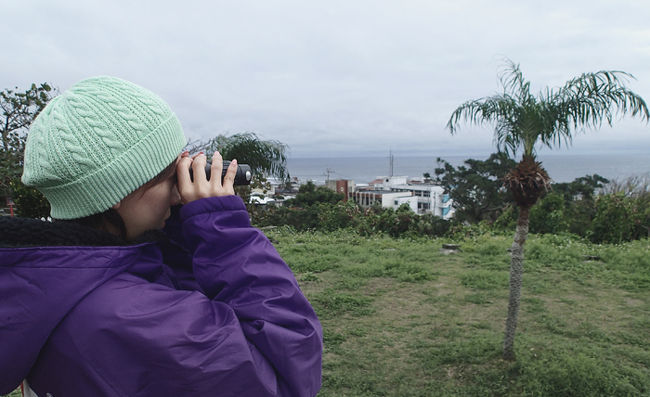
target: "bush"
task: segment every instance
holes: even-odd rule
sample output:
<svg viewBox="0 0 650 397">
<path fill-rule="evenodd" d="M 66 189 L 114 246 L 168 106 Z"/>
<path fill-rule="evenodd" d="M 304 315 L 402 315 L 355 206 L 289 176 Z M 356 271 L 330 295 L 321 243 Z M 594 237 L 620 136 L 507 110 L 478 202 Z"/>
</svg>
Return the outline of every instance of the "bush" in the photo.
<svg viewBox="0 0 650 397">
<path fill-rule="evenodd" d="M 638 239 L 647 236 L 650 223 L 650 213 L 648 195 L 643 195 L 636 197 L 627 197 L 622 193 L 599 196 L 596 201 L 596 213 L 590 230 L 588 236 L 593 242 L 602 243 L 618 243 Z"/>
<path fill-rule="evenodd" d="M 589 239 L 593 242 L 600 243 L 617 243 L 650 237 L 650 193 L 628 195 L 622 192 L 596 196 L 595 200 L 589 197 L 569 200 L 560 193 L 552 192 L 545 196 L 537 205 L 533 206 L 530 212 L 529 229 L 530 233 L 547 234 L 557 234 L 570 233 Z M 511 231 L 515 229 L 518 215 L 518 208 L 511 206 L 505 210 L 491 226 L 493 231 Z M 458 233 L 464 227 L 453 227 L 454 232 Z M 479 230 L 471 233 L 480 233 L 486 230 Z M 469 233 L 468 229 L 463 232 Z"/>
<path fill-rule="evenodd" d="M 596 212 L 594 199 L 581 199 L 583 200 L 571 201 L 566 204 L 565 214 L 568 224 L 568 232 L 585 237 L 590 229 Z"/>
<path fill-rule="evenodd" d="M 396 210 L 378 207 L 362 209 L 354 202 L 321 202 L 303 207 L 279 207 L 271 205 L 257 207 L 252 209 L 251 213 L 254 224 L 259 227 L 274 225 L 288 225 L 300 231 L 308 230 L 331 231 L 343 229 L 352 229 L 364 236 L 384 233 L 393 237 L 426 236 L 441 236 L 448 232 L 450 227 L 449 222 L 433 215 L 416 215 L 406 204 Z"/>
<path fill-rule="evenodd" d="M 518 208 L 514 205 L 509 205 L 500 215 L 495 221 L 492 226 L 497 230 L 506 231 L 511 231 L 515 229 L 517 223 L 518 213 Z"/>
<path fill-rule="evenodd" d="M 339 202 L 335 204 L 321 203 L 317 206 L 318 218 L 318 222 L 314 228 L 326 231 L 332 231 L 340 229 L 344 229 L 350 227 L 356 227 L 360 221 L 361 212 L 358 206 L 351 202 Z"/>
<path fill-rule="evenodd" d="M 529 230 L 532 233 L 558 233 L 568 230 L 568 221 L 565 212 L 565 201 L 562 195 L 558 193 L 551 192 L 531 208 Z"/>
</svg>

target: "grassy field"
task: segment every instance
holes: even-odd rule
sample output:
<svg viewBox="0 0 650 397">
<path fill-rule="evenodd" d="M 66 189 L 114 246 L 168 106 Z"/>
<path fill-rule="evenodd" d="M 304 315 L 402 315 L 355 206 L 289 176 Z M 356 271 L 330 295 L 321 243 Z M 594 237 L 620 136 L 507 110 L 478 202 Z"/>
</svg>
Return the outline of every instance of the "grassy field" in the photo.
<svg viewBox="0 0 650 397">
<path fill-rule="evenodd" d="M 504 362 L 500 357 L 508 294 L 510 236 L 481 236 L 460 241 L 461 253 L 443 254 L 440 249 L 444 240 L 418 239 L 362 238 L 348 232 L 325 234 L 295 233 L 281 229 L 268 233 L 285 259 L 295 272 L 301 287 L 316 309 L 324 328 L 325 348 L 322 396 L 635 396 L 650 395 L 650 246 L 647 240 L 616 246 L 597 246 L 566 236 L 531 236 L 528 243 L 516 348 L 517 362 Z M 601 260 L 586 260 L 583 255 L 599 256 Z"/>
<path fill-rule="evenodd" d="M 298 233 L 282 228 L 266 232 L 294 271 L 302 289 L 314 306 L 323 324 L 325 344 L 322 397 L 375 396 L 650 396 L 650 244 L 648 240 L 619 245 L 595 245 L 567 236 L 531 236 L 526 246 L 525 270 L 516 347 L 517 362 L 505 362 L 500 357 L 507 302 L 510 236 L 479 236 L 458 241 L 462 251 L 447 255 L 439 249 L 446 240 L 419 239 L 412 240 L 377 237 L 363 238 L 349 232 L 323 234 Z M 599 260 L 586 260 L 584 255 L 599 256 Z"/>
</svg>

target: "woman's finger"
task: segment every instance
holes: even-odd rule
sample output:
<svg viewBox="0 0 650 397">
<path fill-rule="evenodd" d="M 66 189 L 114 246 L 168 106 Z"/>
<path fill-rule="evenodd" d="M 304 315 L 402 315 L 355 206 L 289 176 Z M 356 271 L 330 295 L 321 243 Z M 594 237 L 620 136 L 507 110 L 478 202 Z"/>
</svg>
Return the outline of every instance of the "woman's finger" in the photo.
<svg viewBox="0 0 650 397">
<path fill-rule="evenodd" d="M 221 188 L 221 177 L 223 164 L 223 160 L 221 154 L 217 151 L 215 151 L 212 156 L 211 173 L 211 177 L 210 182 L 213 188 Z"/>
<path fill-rule="evenodd" d="M 178 162 L 176 168 L 178 184 L 178 189 L 180 193 L 186 192 L 191 185 L 191 180 L 189 170 L 192 164 L 192 159 L 188 156 L 182 156 Z"/>
<path fill-rule="evenodd" d="M 193 176 L 194 183 L 199 186 L 207 182 L 207 177 L 205 172 L 205 168 L 207 161 L 206 156 L 201 152 L 194 156 L 194 160 L 192 164 Z"/>
<path fill-rule="evenodd" d="M 237 160 L 233 159 L 230 164 L 225 175 L 223 185 L 224 189 L 229 193 L 234 194 L 234 181 L 237 171 Z"/>
</svg>

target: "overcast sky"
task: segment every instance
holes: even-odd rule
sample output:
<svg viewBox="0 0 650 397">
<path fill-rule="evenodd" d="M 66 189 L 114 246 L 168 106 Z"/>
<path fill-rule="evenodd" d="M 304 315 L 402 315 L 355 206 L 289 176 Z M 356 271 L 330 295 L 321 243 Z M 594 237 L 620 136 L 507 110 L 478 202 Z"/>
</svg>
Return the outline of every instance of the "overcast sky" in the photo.
<svg viewBox="0 0 650 397">
<path fill-rule="evenodd" d="M 388 152 L 438 155 L 490 153 L 492 149 L 492 129 L 466 126 L 454 137 L 444 128 L 452 111 L 466 100 L 495 94 L 499 88 L 497 76 L 505 56 L 518 63 L 536 92 L 546 86 L 554 87 L 583 72 L 610 69 L 624 70 L 637 77 L 628 86 L 650 102 L 650 0 L 446 1 L 267 0 L 207 1 L 56 1 L 0 0 L 2 55 L 0 66 L 0 88 L 26 88 L 33 82 L 50 82 L 62 91 L 83 78 L 98 75 L 113 75 L 135 82 L 161 95 L 178 115 L 190 139 L 248 131 L 289 144 L 292 157 L 347 155 L 384 155 Z M 577 135 L 570 151 L 577 153 L 622 150 L 650 151 L 650 125 L 628 117 L 613 126 Z"/>
</svg>

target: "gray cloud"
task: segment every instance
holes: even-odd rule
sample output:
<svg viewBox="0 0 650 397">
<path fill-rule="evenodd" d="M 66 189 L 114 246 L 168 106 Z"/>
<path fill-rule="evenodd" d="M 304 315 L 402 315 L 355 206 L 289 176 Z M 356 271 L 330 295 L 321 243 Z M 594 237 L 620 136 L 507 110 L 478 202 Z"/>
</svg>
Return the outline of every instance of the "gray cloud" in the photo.
<svg viewBox="0 0 650 397">
<path fill-rule="evenodd" d="M 615 68 L 633 73 L 639 80 L 631 82 L 631 88 L 648 99 L 650 95 L 650 29 L 647 24 L 650 8 L 646 1 L 557 1 L 533 2 L 509 1 L 343 1 L 313 2 L 289 1 L 116 1 L 88 2 L 71 0 L 2 2 L 4 22 L 1 26 L 5 59 L 0 68 L 0 88 L 47 81 L 64 89 L 86 76 L 101 74 L 116 75 L 136 82 L 164 96 L 181 119 L 188 135 L 194 139 L 215 134 L 249 131 L 290 144 L 293 156 L 356 153 L 385 153 L 389 148 L 405 152 L 460 153 L 491 152 L 492 138 L 489 128 L 465 127 L 453 138 L 444 127 L 452 110 L 467 99 L 493 94 L 497 89 L 497 72 L 505 55 L 519 63 L 535 89 L 558 85 L 581 72 Z M 572 150 L 598 150 L 604 147 L 633 148 L 650 147 L 650 128 L 636 120 L 625 120 L 613 127 L 577 136 Z"/>
</svg>

